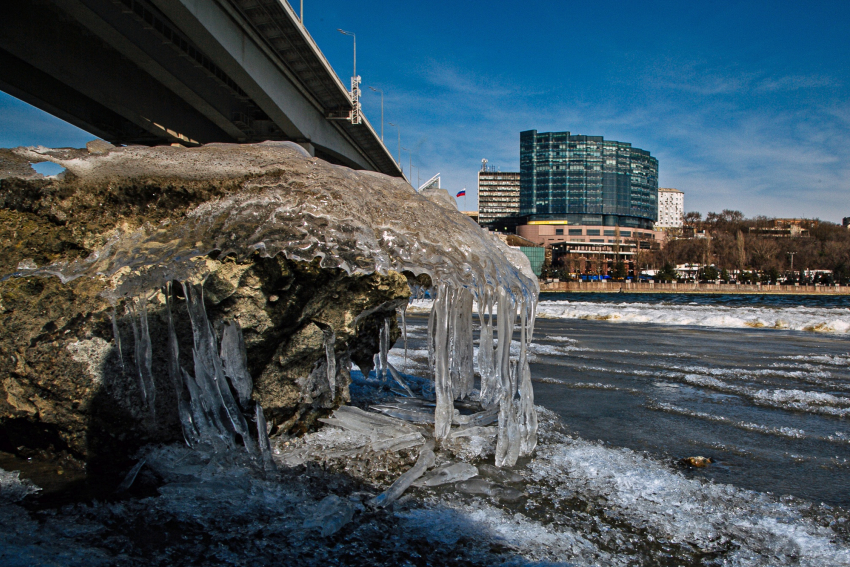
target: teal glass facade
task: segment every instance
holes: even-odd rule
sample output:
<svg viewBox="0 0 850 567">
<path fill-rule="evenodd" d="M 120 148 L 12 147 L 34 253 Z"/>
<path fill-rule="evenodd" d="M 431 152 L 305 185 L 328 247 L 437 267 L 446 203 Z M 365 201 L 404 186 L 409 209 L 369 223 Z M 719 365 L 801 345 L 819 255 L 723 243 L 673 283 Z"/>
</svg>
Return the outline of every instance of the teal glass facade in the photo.
<svg viewBox="0 0 850 567">
<path fill-rule="evenodd" d="M 571 224 L 631 227 L 651 229 L 657 218 L 658 206 L 658 161 L 646 151 L 633 147 L 628 143 L 606 140 L 599 136 L 572 135 L 568 132 L 539 133 L 535 130 L 520 132 L 520 214 L 529 216 L 529 221 L 564 220 Z"/>
<path fill-rule="evenodd" d="M 545 262 L 545 247 L 531 247 L 521 246 L 520 249 L 529 259 L 532 270 L 535 275 L 539 277 L 542 272 L 542 268 Z"/>
</svg>

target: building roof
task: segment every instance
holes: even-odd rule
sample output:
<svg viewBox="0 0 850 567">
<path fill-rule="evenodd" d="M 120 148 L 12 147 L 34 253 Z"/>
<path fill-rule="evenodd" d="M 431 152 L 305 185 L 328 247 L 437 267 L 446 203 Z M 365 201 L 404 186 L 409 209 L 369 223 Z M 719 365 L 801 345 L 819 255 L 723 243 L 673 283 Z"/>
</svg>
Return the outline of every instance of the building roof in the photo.
<svg viewBox="0 0 850 567">
<path fill-rule="evenodd" d="M 666 192 L 683 193 L 683 191 L 673 188 L 663 188 L 659 187 L 658 190 L 660 192 Z"/>
</svg>

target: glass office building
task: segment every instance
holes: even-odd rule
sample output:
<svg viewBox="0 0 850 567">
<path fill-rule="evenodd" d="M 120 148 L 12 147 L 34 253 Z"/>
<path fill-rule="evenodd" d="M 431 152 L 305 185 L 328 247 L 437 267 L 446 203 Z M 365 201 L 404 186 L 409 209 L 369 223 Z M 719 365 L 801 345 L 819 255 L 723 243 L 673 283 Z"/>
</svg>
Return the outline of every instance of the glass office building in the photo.
<svg viewBox="0 0 850 567">
<path fill-rule="evenodd" d="M 628 143 L 606 140 L 599 136 L 572 135 L 568 132 L 539 133 L 535 130 L 520 132 L 520 215 L 527 215 L 529 224 L 562 222 L 558 224 L 612 226 L 652 229 L 658 213 L 658 161 L 646 151 L 633 147 Z"/>
</svg>

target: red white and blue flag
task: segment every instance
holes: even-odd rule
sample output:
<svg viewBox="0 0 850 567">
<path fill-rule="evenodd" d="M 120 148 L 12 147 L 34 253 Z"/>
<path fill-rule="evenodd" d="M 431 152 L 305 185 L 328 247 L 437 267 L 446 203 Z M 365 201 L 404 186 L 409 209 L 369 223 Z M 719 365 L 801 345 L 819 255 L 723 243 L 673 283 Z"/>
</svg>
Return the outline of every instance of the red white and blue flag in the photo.
<svg viewBox="0 0 850 567">
<path fill-rule="evenodd" d="M 457 197 L 465 197 L 466 193 L 465 190 L 461 190 L 463 191 L 458 192 L 456 196 Z"/>
</svg>

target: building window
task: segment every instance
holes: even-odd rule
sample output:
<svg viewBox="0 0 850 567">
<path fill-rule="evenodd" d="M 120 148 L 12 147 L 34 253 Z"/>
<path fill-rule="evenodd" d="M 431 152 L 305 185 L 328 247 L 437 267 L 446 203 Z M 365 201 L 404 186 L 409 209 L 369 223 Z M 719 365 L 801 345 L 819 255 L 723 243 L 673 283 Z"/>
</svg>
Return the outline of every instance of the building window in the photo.
<svg viewBox="0 0 850 567">
<path fill-rule="evenodd" d="M 600 236 L 600 230 L 598 229 L 588 229 L 585 233 L 589 236 Z"/>
<path fill-rule="evenodd" d="M 616 231 L 614 230 L 604 230 L 604 236 L 614 236 L 616 235 Z"/>
<path fill-rule="evenodd" d="M 569 229 L 568 231 L 569 235 L 574 236 L 581 236 L 583 233 L 582 229 Z"/>
<path fill-rule="evenodd" d="M 564 234 L 564 230 L 562 229 L 555 229 L 555 234 L 558 235 L 562 235 Z"/>
</svg>

